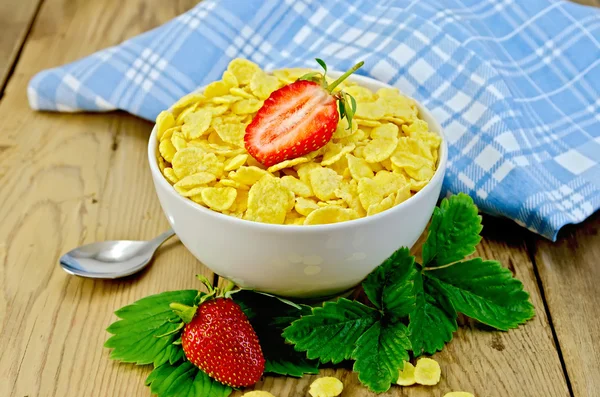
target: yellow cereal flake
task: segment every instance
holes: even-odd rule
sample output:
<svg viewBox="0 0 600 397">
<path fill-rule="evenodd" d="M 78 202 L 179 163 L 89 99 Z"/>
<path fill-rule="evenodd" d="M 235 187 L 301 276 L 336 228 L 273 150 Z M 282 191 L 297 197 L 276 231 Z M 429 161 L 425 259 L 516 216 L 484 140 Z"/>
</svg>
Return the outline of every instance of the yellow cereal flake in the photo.
<svg viewBox="0 0 600 397">
<path fill-rule="evenodd" d="M 211 144 L 222 146 L 225 146 L 226 144 L 220 137 L 218 133 L 216 131 L 212 131 L 208 136 L 208 142 Z"/>
<path fill-rule="evenodd" d="M 249 84 L 250 88 L 252 92 L 258 99 L 265 100 L 270 96 L 272 92 L 278 89 L 280 85 L 279 80 L 275 77 L 267 74 L 259 69 L 254 74 Z"/>
<path fill-rule="evenodd" d="M 314 162 L 308 162 L 310 163 L 306 163 L 296 166 L 295 168 L 297 172 L 299 179 L 305 183 L 309 185 L 310 185 L 309 174 L 313 169 L 320 168 L 320 165 Z"/>
<path fill-rule="evenodd" d="M 338 396 L 342 393 L 343 389 L 343 383 L 339 379 L 332 377 L 322 377 L 317 379 L 310 385 L 309 394 L 313 397 L 334 397 Z"/>
<path fill-rule="evenodd" d="M 367 88 L 361 86 L 355 85 L 356 86 L 351 86 L 345 89 L 344 91 L 349 94 L 353 96 L 357 102 L 372 102 L 376 100 L 376 99 L 372 91 Z"/>
<path fill-rule="evenodd" d="M 237 195 L 237 189 L 230 187 L 206 187 L 201 192 L 201 196 L 204 203 L 210 208 L 216 211 L 223 211 L 229 209 L 233 204 Z"/>
<path fill-rule="evenodd" d="M 260 70 L 258 65 L 246 59 L 236 58 L 231 61 L 226 69 L 234 75 L 239 85 L 245 85 L 249 84 L 255 72 Z"/>
<path fill-rule="evenodd" d="M 219 137 L 222 141 L 238 147 L 244 147 L 245 124 L 238 123 L 236 124 L 218 124 L 214 126 L 214 128 Z"/>
<path fill-rule="evenodd" d="M 365 147 L 363 154 L 366 161 L 370 163 L 377 163 L 383 161 L 391 156 L 395 152 L 398 141 L 398 137 L 393 138 L 378 138 L 374 139 L 368 143 Z"/>
<path fill-rule="evenodd" d="M 372 204 L 367 210 L 367 215 L 370 216 L 382 212 L 391 208 L 394 206 L 395 198 L 395 194 L 392 194 L 387 197 L 379 202 L 380 203 Z"/>
<path fill-rule="evenodd" d="M 222 81 L 230 87 L 232 88 L 234 87 L 238 87 L 239 83 L 237 78 L 234 73 L 228 70 L 227 70 L 223 73 L 222 77 Z"/>
<path fill-rule="evenodd" d="M 229 95 L 225 95 L 217 97 L 212 97 L 211 102 L 215 104 L 220 105 L 224 104 L 229 105 L 242 99 L 241 97 L 227 94 Z"/>
<path fill-rule="evenodd" d="M 361 178 L 358 182 L 357 190 L 362 207 L 367 210 L 372 206 L 378 204 L 383 200 L 383 196 L 380 192 L 379 186 L 376 182 L 371 179 L 365 178 Z"/>
<path fill-rule="evenodd" d="M 307 225 L 328 224 L 335 223 L 347 221 L 358 218 L 358 216 L 354 211 L 350 209 L 344 208 L 334 205 L 328 205 L 321 208 L 315 210 L 310 213 L 306 218 L 303 225 Z"/>
<path fill-rule="evenodd" d="M 251 391 L 244 394 L 243 395 L 242 397 L 275 397 L 274 395 L 268 392 L 264 391 L 258 391 L 254 390 L 256 391 Z"/>
<path fill-rule="evenodd" d="M 205 109 L 211 113 L 213 117 L 224 115 L 229 109 L 229 108 L 228 104 L 223 104 L 216 106 L 206 107 Z"/>
<path fill-rule="evenodd" d="M 204 96 L 209 99 L 214 97 L 218 97 L 223 96 L 228 94 L 231 87 L 227 83 L 223 81 L 216 81 L 207 85 L 204 91 Z"/>
<path fill-rule="evenodd" d="M 249 186 L 233 180 L 232 179 L 228 179 L 224 178 L 226 179 L 220 179 L 218 183 L 221 186 L 233 187 L 239 190 L 249 190 L 250 188 Z"/>
<path fill-rule="evenodd" d="M 181 130 L 181 126 L 176 126 L 165 130 L 160 139 L 161 142 L 165 140 L 170 140 L 173 134 L 173 133 L 182 131 Z"/>
<path fill-rule="evenodd" d="M 412 191 L 416 191 L 415 192 L 422 190 L 428 183 L 428 181 L 416 181 L 412 179 L 411 178 L 410 184 L 409 182 L 411 192 Z"/>
<path fill-rule="evenodd" d="M 241 98 L 250 99 L 257 99 L 252 94 L 248 92 L 243 89 L 239 88 L 231 88 L 230 91 L 231 94 L 237 96 Z"/>
<path fill-rule="evenodd" d="M 206 153 L 201 149 L 194 147 L 188 147 L 177 152 L 174 157 L 172 163 L 173 169 L 177 177 L 181 178 L 201 172 L 208 172 L 218 177 L 223 173 L 223 163 L 218 160 L 217 156 L 213 153 Z"/>
<path fill-rule="evenodd" d="M 385 112 L 386 108 L 385 101 L 382 101 L 380 97 L 374 102 L 357 102 L 357 107 L 355 115 L 357 119 L 358 124 L 362 124 L 359 119 L 368 120 L 372 120 L 376 121 L 380 119 L 385 116 Z"/>
<path fill-rule="evenodd" d="M 393 170 L 393 166 L 390 158 L 387 158 L 379 163 L 383 168 L 384 169 L 389 170 L 387 171 L 391 171 Z"/>
<path fill-rule="evenodd" d="M 229 171 L 235 170 L 245 164 L 247 159 L 249 155 L 247 154 L 238 154 L 231 158 L 226 161 L 224 165 L 224 171 L 228 172 Z"/>
<path fill-rule="evenodd" d="M 344 119 L 339 120 L 336 129 L 333 134 L 332 138 L 335 140 L 337 139 L 346 138 L 350 136 L 356 132 L 358 128 L 358 124 L 353 120 L 352 124 L 352 128 L 348 128 L 348 121 L 345 117 Z"/>
<path fill-rule="evenodd" d="M 159 142 L 163 134 L 167 130 L 175 126 L 175 119 L 173 115 L 170 111 L 162 111 L 157 117 L 156 122 L 157 138 Z"/>
<path fill-rule="evenodd" d="M 170 140 L 173 145 L 177 151 L 178 151 L 187 147 L 187 141 L 184 136 L 182 132 L 175 131 L 172 135 Z"/>
<path fill-rule="evenodd" d="M 200 172 L 195 174 L 189 175 L 183 178 L 176 183 L 175 182 L 175 186 L 180 188 L 189 189 L 194 187 L 198 187 L 202 185 L 205 185 L 216 180 L 216 176 L 208 172 Z"/>
<path fill-rule="evenodd" d="M 351 154 L 347 154 L 346 156 L 350 173 L 353 179 L 357 180 L 357 181 L 363 178 L 373 178 L 373 172 L 368 163 L 364 159 L 356 157 Z"/>
<path fill-rule="evenodd" d="M 197 195 L 189 196 L 190 199 L 196 203 L 205 207 L 206 207 L 206 205 L 203 201 L 201 195 L 202 194 L 195 194 Z"/>
<path fill-rule="evenodd" d="M 304 197 L 311 197 L 313 194 L 311 187 L 307 184 L 298 179 L 293 176 L 282 176 L 281 179 L 282 184 L 291 191 L 297 196 Z"/>
<path fill-rule="evenodd" d="M 168 139 L 160 142 L 159 147 L 159 152 L 164 159 L 164 160 L 168 162 L 172 162 L 173 158 L 177 151 L 175 147 L 173 145 L 170 139 Z"/>
<path fill-rule="evenodd" d="M 187 95 L 178 100 L 171 108 L 171 112 L 175 115 L 177 115 L 190 106 L 199 104 L 205 101 L 206 97 L 201 93 L 195 92 Z"/>
<path fill-rule="evenodd" d="M 411 136 L 416 133 L 421 132 L 428 132 L 429 130 L 428 123 L 422 120 L 415 120 L 415 121 L 410 124 L 411 125 L 406 125 L 402 126 L 403 131 L 407 136 Z"/>
<path fill-rule="evenodd" d="M 423 385 L 432 386 L 437 384 L 440 380 L 441 374 L 441 370 L 439 364 L 435 360 L 428 358 L 420 358 L 417 362 L 415 367 L 414 376 L 417 383 Z"/>
<path fill-rule="evenodd" d="M 234 149 L 232 144 L 231 146 L 214 144 L 208 143 L 208 147 L 207 151 L 212 152 L 220 156 L 227 157 L 234 157 L 238 155 L 246 153 L 244 148 L 238 148 Z M 188 141 L 188 146 L 190 143 Z"/>
<path fill-rule="evenodd" d="M 254 166 L 242 166 L 237 169 L 237 171 L 229 173 L 229 178 L 240 183 L 250 186 L 256 183 L 265 176 L 272 177 L 268 172 L 264 170 Z"/>
<path fill-rule="evenodd" d="M 255 99 L 243 99 L 243 100 L 233 103 L 231 108 L 233 113 L 238 114 L 236 115 L 252 114 L 258 111 L 263 105 L 263 101 Z"/>
<path fill-rule="evenodd" d="M 280 180 L 267 175 L 265 175 L 250 188 L 248 199 L 248 207 L 244 219 L 265 223 L 278 224 L 283 224 L 288 211 L 293 204 L 293 193 L 283 186 Z"/>
<path fill-rule="evenodd" d="M 399 129 L 396 125 L 390 123 L 386 123 L 379 126 L 374 127 L 371 131 L 370 135 L 372 139 L 380 139 L 378 138 L 387 139 L 398 139 Z"/>
<path fill-rule="evenodd" d="M 393 123 L 398 126 L 404 126 L 407 122 L 406 120 L 398 118 L 391 116 L 386 116 L 381 119 L 381 120 L 386 121 Z"/>
<path fill-rule="evenodd" d="M 444 395 L 444 397 L 475 397 L 472 393 L 466 392 L 449 392 Z"/>
<path fill-rule="evenodd" d="M 237 191 L 237 195 L 234 203 L 232 207 L 234 207 L 237 214 L 243 214 L 247 209 L 249 190 L 238 189 Z"/>
<path fill-rule="evenodd" d="M 331 169 L 319 167 L 310 171 L 309 176 L 310 185 L 316 197 L 323 201 L 329 200 L 335 198 L 335 194 L 334 191 L 339 188 L 342 181 L 342 176 L 338 175 L 338 173 Z"/>
<path fill-rule="evenodd" d="M 292 159 L 283 161 L 268 168 L 268 172 L 274 173 L 275 172 L 286 168 L 290 168 L 296 165 L 297 165 L 309 162 L 309 159 L 305 157 L 299 157 Z"/>
<path fill-rule="evenodd" d="M 174 184 L 178 182 L 179 180 L 176 175 L 175 175 L 173 170 L 171 167 L 167 167 L 163 169 L 163 173 L 167 180 L 172 184 Z"/>
<path fill-rule="evenodd" d="M 394 204 L 395 205 L 397 205 L 407 200 L 407 199 L 411 197 L 411 193 L 410 184 L 407 184 L 402 187 L 396 192 L 396 198 Z"/>
<path fill-rule="evenodd" d="M 355 119 L 359 126 L 370 127 L 376 127 L 380 125 L 382 124 L 378 121 L 374 120 L 370 120 L 358 118 Z"/>
<path fill-rule="evenodd" d="M 181 111 L 178 115 L 176 119 L 176 125 L 181 126 L 184 122 L 185 117 L 190 114 L 197 110 L 199 105 L 197 104 L 193 104 L 186 108 Z"/>
<path fill-rule="evenodd" d="M 181 195 L 184 197 L 192 197 L 201 194 L 202 190 L 206 188 L 207 187 L 202 186 L 196 187 L 189 189 L 184 188 L 174 185 L 174 189 Z"/>
<path fill-rule="evenodd" d="M 320 208 L 320 207 L 314 200 L 305 198 L 303 197 L 296 197 L 295 201 L 295 210 L 300 214 L 304 216 L 308 216 L 311 212 Z"/>
<path fill-rule="evenodd" d="M 357 129 L 357 131 L 350 136 L 345 138 L 340 139 L 339 142 L 345 145 L 347 144 L 354 143 L 356 146 L 354 153 L 357 156 L 362 157 L 357 151 L 364 149 L 364 145 L 368 144 L 368 136 L 366 132 L 362 129 Z"/>
<path fill-rule="evenodd" d="M 386 196 L 392 193 L 394 193 L 399 189 L 407 184 L 408 182 L 404 176 L 391 172 L 384 170 L 379 170 L 373 179 L 378 185 L 380 191 L 382 195 Z"/>
<path fill-rule="evenodd" d="M 326 166 L 331 165 L 337 162 L 341 159 L 347 154 L 352 152 L 356 146 L 354 143 L 349 143 L 344 146 L 340 143 L 335 143 L 329 142 L 325 147 L 325 149 L 321 163 L 322 166 Z"/>
<path fill-rule="evenodd" d="M 182 131 L 185 137 L 189 140 L 198 138 L 206 133 L 211 124 L 212 118 L 212 114 L 209 110 L 205 109 L 201 109 L 187 115 L 184 119 L 184 123 L 182 127 Z"/>
<path fill-rule="evenodd" d="M 410 386 L 415 384 L 416 382 L 414 375 L 415 368 L 414 365 L 409 362 L 404 362 L 404 366 L 402 370 L 399 371 L 399 376 L 396 382 L 399 386 Z"/>
</svg>

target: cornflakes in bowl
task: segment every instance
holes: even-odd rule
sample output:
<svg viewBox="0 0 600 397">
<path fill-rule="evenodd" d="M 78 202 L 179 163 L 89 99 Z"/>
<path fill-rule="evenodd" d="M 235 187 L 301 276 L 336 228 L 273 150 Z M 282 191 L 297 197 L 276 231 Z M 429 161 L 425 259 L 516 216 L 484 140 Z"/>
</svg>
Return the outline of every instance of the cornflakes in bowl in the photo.
<svg viewBox="0 0 600 397">
<path fill-rule="evenodd" d="M 346 118 L 340 119 L 329 141 L 317 150 L 267 166 L 255 159 L 246 149 L 244 142 L 245 129 L 273 92 L 311 71 L 304 69 L 285 69 L 267 73 L 250 61 L 237 59 L 232 61 L 220 80 L 184 97 L 159 115 L 149 142 L 149 157 L 152 174 L 161 204 L 172 226 L 186 247 L 206 266 L 240 285 L 286 296 L 307 297 L 335 294 L 355 286 L 375 267 L 401 246 L 412 246 L 425 228 L 438 198 L 445 170 L 447 152 L 440 126 L 425 108 L 393 87 L 363 76 L 352 76 L 338 87 L 356 99 L 356 110 L 350 124 Z M 329 72 L 326 77 L 334 80 L 341 73 Z"/>
</svg>

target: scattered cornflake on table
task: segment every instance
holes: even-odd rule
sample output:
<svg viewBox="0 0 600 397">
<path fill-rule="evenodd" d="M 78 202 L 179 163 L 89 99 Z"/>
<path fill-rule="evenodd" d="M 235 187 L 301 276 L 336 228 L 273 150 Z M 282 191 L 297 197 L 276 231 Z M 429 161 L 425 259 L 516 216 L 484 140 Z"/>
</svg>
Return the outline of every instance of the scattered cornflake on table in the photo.
<svg viewBox="0 0 600 397">
<path fill-rule="evenodd" d="M 441 374 L 441 370 L 439 364 L 435 360 L 428 358 L 422 358 L 417 361 L 415 369 L 414 374 L 415 379 L 418 384 L 430 386 L 436 385 L 440 380 Z"/>
<path fill-rule="evenodd" d="M 251 391 L 244 394 L 243 397 L 275 397 L 274 395 L 268 392 L 264 391 Z"/>
<path fill-rule="evenodd" d="M 343 389 L 343 383 L 339 379 L 332 377 L 323 377 L 315 380 L 310 386 L 309 394 L 313 397 L 335 397 L 341 394 Z"/>
<path fill-rule="evenodd" d="M 399 375 L 398 379 L 396 383 L 401 386 L 410 386 L 415 384 L 416 382 L 414 374 L 415 372 L 415 366 L 409 362 L 405 362 L 403 370 L 399 371 Z"/>
</svg>

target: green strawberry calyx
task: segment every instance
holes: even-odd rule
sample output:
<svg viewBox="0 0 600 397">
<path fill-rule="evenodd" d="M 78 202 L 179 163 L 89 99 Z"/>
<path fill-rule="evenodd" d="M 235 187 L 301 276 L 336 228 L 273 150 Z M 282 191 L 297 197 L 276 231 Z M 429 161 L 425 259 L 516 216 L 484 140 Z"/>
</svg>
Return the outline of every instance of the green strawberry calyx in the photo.
<svg viewBox="0 0 600 397">
<path fill-rule="evenodd" d="M 203 275 L 197 275 L 197 277 L 207 289 L 207 293 L 199 293 L 193 306 L 183 304 L 174 302 L 169 305 L 171 309 L 183 322 L 181 328 L 183 327 L 183 323 L 188 324 L 191 322 L 194 317 L 199 306 L 206 302 L 206 301 L 220 297 L 224 297 L 229 298 L 234 285 L 231 281 L 224 288 L 214 287 L 208 278 Z"/>
</svg>

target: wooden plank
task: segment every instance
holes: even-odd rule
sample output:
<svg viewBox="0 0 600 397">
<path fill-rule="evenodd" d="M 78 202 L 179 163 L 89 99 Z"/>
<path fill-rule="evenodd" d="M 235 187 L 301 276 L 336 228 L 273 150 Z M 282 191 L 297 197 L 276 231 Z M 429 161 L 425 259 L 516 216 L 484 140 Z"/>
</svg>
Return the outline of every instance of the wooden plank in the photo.
<svg viewBox="0 0 600 397">
<path fill-rule="evenodd" d="M 0 4 L 0 24 L 2 31 L 0 35 L 0 99 L 2 96 L 5 85 L 13 65 L 16 61 L 29 32 L 32 23 L 35 18 L 39 5 L 42 0 L 3 0 Z"/>
<path fill-rule="evenodd" d="M 571 1 L 584 5 L 591 6 L 600 7 L 600 0 L 571 0 Z"/>
<path fill-rule="evenodd" d="M 597 396 L 600 389 L 600 330 L 599 326 L 600 310 L 600 289 L 598 285 L 600 278 L 600 211 L 581 225 L 569 226 L 562 230 L 556 243 L 539 238 L 534 247 L 535 259 L 544 290 L 549 310 L 575 397 L 590 397 Z"/>
<path fill-rule="evenodd" d="M 103 345 L 108 336 L 104 329 L 115 319 L 113 311 L 144 296 L 168 290 L 199 287 L 194 277 L 197 272 L 212 276 L 183 246 L 174 240 L 160 251 L 154 264 L 140 275 L 117 281 L 95 281 L 69 276 L 58 267 L 57 260 L 60 254 L 80 244 L 107 239 L 150 239 L 168 228 L 155 194 L 146 160 L 146 146 L 151 124 L 125 114 L 87 115 L 64 115 L 32 112 L 27 105 L 26 86 L 32 75 L 42 69 L 62 64 L 119 42 L 126 37 L 145 31 L 195 5 L 195 0 L 172 2 L 158 0 L 128 1 L 47 0 L 42 7 L 20 61 L 7 89 L 9 93 L 0 104 L 0 218 L 0 361 L 0 396 L 150 396 L 143 382 L 148 370 L 111 362 Z"/>
<path fill-rule="evenodd" d="M 532 321 L 516 330 L 505 332 L 491 331 L 472 321 L 462 321 L 461 326 L 454 339 L 442 352 L 435 355 L 442 368 L 443 378 L 437 387 L 395 387 L 381 396 L 440 397 L 451 391 L 469 391 L 477 396 L 496 397 L 516 396 L 523 397 L 568 397 L 569 393 L 557 351 L 553 342 L 552 331 L 547 318 L 537 282 L 525 243 L 530 234 L 507 220 L 484 217 L 484 239 L 478 249 L 478 255 L 484 258 L 501 260 L 524 283 L 526 290 L 531 293 L 537 315 Z M 307 395 L 309 384 L 319 376 L 308 376 L 298 379 L 268 376 L 256 386 L 256 390 L 268 390 L 276 396 Z M 320 375 L 335 376 L 345 383 L 344 397 L 376 396 L 361 386 L 355 374 L 347 369 L 323 369 Z M 235 393 L 234 397 L 240 397 L 243 393 Z"/>
</svg>

